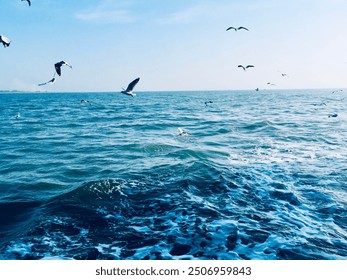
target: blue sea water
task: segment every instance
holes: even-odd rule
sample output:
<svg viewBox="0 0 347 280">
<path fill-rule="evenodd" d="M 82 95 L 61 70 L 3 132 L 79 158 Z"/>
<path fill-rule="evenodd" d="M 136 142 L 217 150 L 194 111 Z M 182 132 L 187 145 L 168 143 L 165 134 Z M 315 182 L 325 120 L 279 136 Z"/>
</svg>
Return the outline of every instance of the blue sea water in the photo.
<svg viewBox="0 0 347 280">
<path fill-rule="evenodd" d="M 141 92 L 134 98 L 115 93 L 0 93 L 0 259 L 228 259 L 347 259 L 347 111 L 346 90 L 334 93 L 329 90 L 303 90 L 277 91 Z M 180 136 L 178 128 L 182 128 L 190 134 Z M 90 104 L 80 103 L 80 99 L 89 100 Z M 337 117 L 327 116 L 336 113 Z"/>
</svg>

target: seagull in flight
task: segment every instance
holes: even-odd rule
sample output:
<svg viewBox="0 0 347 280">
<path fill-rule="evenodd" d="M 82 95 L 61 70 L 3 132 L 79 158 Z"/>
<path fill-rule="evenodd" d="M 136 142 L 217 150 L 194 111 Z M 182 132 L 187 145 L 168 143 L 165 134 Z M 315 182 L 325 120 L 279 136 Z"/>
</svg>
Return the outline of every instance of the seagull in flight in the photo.
<svg viewBox="0 0 347 280">
<path fill-rule="evenodd" d="M 275 86 L 277 85 L 270 82 L 268 82 L 267 85 Z"/>
<path fill-rule="evenodd" d="M 8 38 L 3 35 L 0 35 L 0 44 L 1 42 L 6 49 L 7 46 L 8 48 L 11 42 Z"/>
<path fill-rule="evenodd" d="M 244 29 L 243 30 L 249 31 L 249 29 L 245 27 L 241 26 L 237 28 L 233 27 L 229 27 L 225 30 L 228 31 L 232 29 L 236 31 Z"/>
<path fill-rule="evenodd" d="M 213 101 L 210 100 L 209 101 L 205 101 L 204 103 L 206 107 L 210 102 L 212 105 Z"/>
<path fill-rule="evenodd" d="M 31 6 L 31 1 L 29 0 L 20 0 L 23 1 L 27 1 L 29 6 Z"/>
<path fill-rule="evenodd" d="M 57 62 L 54 66 L 55 66 L 56 73 L 60 76 L 61 76 L 61 67 L 63 66 L 67 66 L 71 68 L 73 67 L 64 61 L 59 61 L 61 62 Z"/>
<path fill-rule="evenodd" d="M 254 67 L 254 65 L 249 65 L 245 66 L 241 65 L 238 65 L 238 67 L 243 68 L 244 71 L 246 71 L 246 69 Z"/>
<path fill-rule="evenodd" d="M 137 78 L 130 83 L 129 84 L 127 88 L 126 89 L 122 88 L 123 90 L 122 89 L 121 93 L 132 96 L 133 97 L 137 95 L 133 93 L 133 90 L 137 83 L 138 83 L 140 79 L 139 77 Z"/>
</svg>

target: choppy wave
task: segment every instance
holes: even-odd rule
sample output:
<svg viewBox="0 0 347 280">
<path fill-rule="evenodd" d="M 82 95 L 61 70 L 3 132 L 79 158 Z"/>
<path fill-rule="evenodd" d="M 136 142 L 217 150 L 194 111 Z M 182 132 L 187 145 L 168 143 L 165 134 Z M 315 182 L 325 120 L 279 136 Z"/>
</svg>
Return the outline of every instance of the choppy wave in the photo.
<svg viewBox="0 0 347 280">
<path fill-rule="evenodd" d="M 315 91 L 302 93 L 281 91 L 273 93 L 237 92 L 179 93 L 140 93 L 132 99 L 112 94 L 41 94 L 0 95 L 1 126 L 3 133 L 0 137 L 0 188 L 0 259 L 347 259 L 347 208 L 346 179 L 347 129 L 344 103 L 333 106 L 339 110 L 339 118 L 331 119 L 312 102 L 313 98 L 320 101 L 326 92 Z M 177 127 L 183 127 L 190 134 L 179 137 Z M 92 105 L 79 103 L 79 99 L 91 99 Z M 209 107 L 204 104 L 206 99 L 215 101 Z M 185 98 L 185 103 L 176 103 L 178 98 Z M 21 119 L 14 118 L 19 110 Z M 328 110 L 325 105 L 321 110 Z"/>
</svg>

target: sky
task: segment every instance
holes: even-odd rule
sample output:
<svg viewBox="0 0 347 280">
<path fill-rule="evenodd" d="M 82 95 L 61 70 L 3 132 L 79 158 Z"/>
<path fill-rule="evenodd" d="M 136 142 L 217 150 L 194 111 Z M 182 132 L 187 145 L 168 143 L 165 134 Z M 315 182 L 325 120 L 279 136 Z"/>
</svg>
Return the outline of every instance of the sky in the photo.
<svg viewBox="0 0 347 280">
<path fill-rule="evenodd" d="M 61 0 L 31 0 L 31 6 L 19 0 L 0 0 L 0 35 L 4 35 L 12 41 L 10 47 L 4 48 L 0 44 L 0 90 L 91 92 L 98 91 L 119 91 L 137 77 L 141 79 L 135 91 L 217 90 L 317 88 L 347 88 L 347 0 L 293 0 L 289 1 L 275 0 L 85 0 L 81 1 Z M 54 64 L 63 59 L 74 68 L 63 67 L 61 77 L 57 77 L 55 83 L 40 87 L 36 85 L 52 79 L 54 72 Z M 230 26 L 246 26 L 250 31 L 225 31 Z M 239 64 L 256 66 L 245 71 L 237 67 Z M 288 76 L 282 77 L 282 72 Z"/>
</svg>

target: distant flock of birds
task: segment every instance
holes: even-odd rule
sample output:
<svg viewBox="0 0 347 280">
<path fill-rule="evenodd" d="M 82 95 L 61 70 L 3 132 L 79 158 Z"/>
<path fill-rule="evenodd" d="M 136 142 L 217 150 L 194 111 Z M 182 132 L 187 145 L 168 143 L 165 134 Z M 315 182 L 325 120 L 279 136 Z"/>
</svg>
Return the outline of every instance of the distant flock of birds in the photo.
<svg viewBox="0 0 347 280">
<path fill-rule="evenodd" d="M 232 30 L 236 31 L 243 30 L 249 31 L 249 29 L 243 26 L 237 27 L 235 27 L 231 26 L 227 28 L 226 31 Z M 245 65 L 247 66 L 241 65 L 236 66 L 240 68 L 241 68 L 245 71 L 249 68 L 253 68 L 256 66 L 252 65 Z M 276 86 L 276 84 L 269 82 L 267 82 L 267 85 L 274 86 Z M 281 73 L 281 76 L 284 77 L 288 77 L 286 73 Z M 256 91 L 259 91 L 259 88 L 256 88 Z"/>
<path fill-rule="evenodd" d="M 56 75 L 61 76 L 61 68 L 64 66 L 69 66 L 72 70 L 72 66 L 63 60 L 54 64 L 55 71 L 53 77 L 49 81 L 42 83 L 38 84 L 38 86 L 42 86 L 54 83 L 56 79 L 55 77 Z M 130 82 L 126 89 L 122 88 L 124 89 L 120 92 L 126 95 L 134 97 L 136 95 L 133 91 L 140 79 L 139 77 L 134 80 Z M 4 35 L 0 35 L 0 43 L 2 43 L 5 48 L 10 46 L 11 40 Z M 249 29 L 243 26 L 235 27 L 231 26 L 226 29 L 227 32 L 231 30 L 238 31 L 242 30 L 249 31 Z M 250 64 L 245 66 L 240 64 L 236 67 L 241 68 L 245 71 L 250 68 L 254 68 L 255 66 Z M 190 134 L 185 131 L 179 127 L 179 136 Z M 339 116 L 336 114 L 328 114 L 329 118 Z M 205 107 L 209 104 L 213 103 L 213 101 L 205 101 Z M 31 5 L 31 0 L 20 0 L 27 2 L 30 7 Z M 82 98 L 81 102 L 90 104 L 89 100 L 83 100 Z M 268 81 L 267 85 L 275 86 L 277 85 Z M 288 77 L 286 73 L 281 73 L 281 77 Z M 259 88 L 256 88 L 256 91 L 259 91 Z M 21 116 L 19 115 L 16 117 L 18 118 Z M 331 93 L 337 92 L 336 90 Z M 341 91 L 343 90 L 338 90 Z"/>
</svg>

